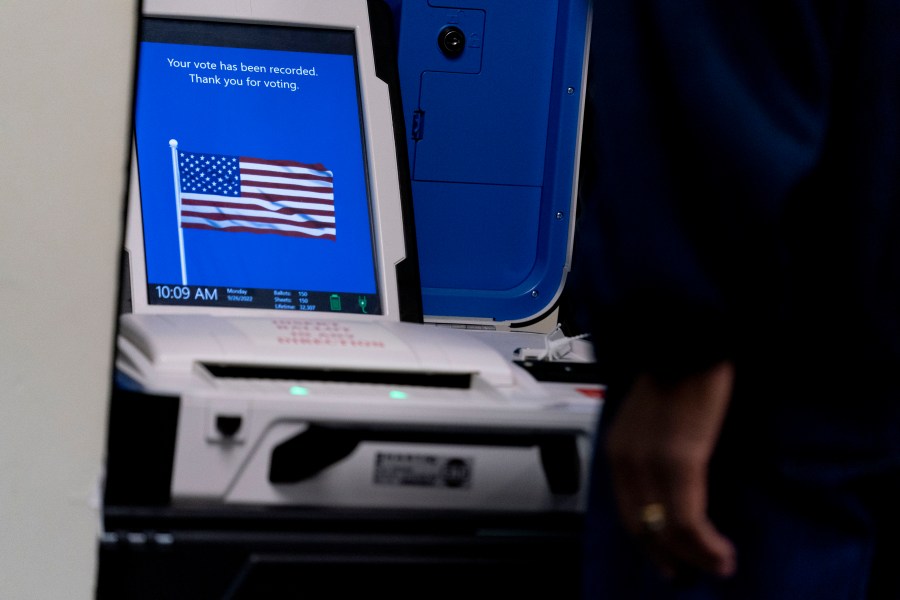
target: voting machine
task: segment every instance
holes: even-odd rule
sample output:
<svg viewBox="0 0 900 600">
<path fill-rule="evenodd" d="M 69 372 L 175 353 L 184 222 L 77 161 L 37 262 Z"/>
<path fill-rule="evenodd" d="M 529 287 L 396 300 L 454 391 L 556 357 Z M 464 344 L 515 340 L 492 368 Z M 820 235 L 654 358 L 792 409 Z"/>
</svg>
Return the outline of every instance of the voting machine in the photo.
<svg viewBox="0 0 900 600">
<path fill-rule="evenodd" d="M 494 581 L 557 548 L 557 559 L 572 556 L 600 387 L 574 374 L 587 359 L 585 346 L 552 328 L 571 249 L 586 32 L 586 7 L 574 2 L 551 3 L 510 29 L 532 37 L 547 79 L 511 76 L 501 65 L 515 53 L 506 27 L 491 28 L 485 14 L 511 20 L 515 3 L 497 1 L 460 9 L 433 8 L 429 2 L 392 3 L 392 14 L 379 1 L 237 0 L 228 3 L 147 0 L 141 20 L 131 184 L 127 210 L 125 308 L 119 322 L 115 392 L 111 402 L 98 596 L 275 597 L 282 586 L 333 591 L 392 587 L 401 571 L 410 582 L 457 572 L 457 582 Z M 487 169 L 490 151 L 447 107 L 459 93 L 484 94 L 489 91 L 530 98 L 502 121 L 495 113 L 474 128 L 495 127 L 482 135 L 514 136 L 503 145 L 524 147 L 514 123 L 537 118 L 532 150 Z M 354 564 L 369 580 L 329 581 L 327 569 Z M 148 577 L 146 570 L 189 571 L 178 586 Z"/>
</svg>

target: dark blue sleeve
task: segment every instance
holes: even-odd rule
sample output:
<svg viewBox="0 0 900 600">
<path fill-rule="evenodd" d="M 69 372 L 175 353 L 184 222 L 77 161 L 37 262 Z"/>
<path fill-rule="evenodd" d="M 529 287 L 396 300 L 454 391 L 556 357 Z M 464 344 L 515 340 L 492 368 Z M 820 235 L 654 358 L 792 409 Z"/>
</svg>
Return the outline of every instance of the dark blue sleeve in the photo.
<svg viewBox="0 0 900 600">
<path fill-rule="evenodd" d="M 577 233 L 580 250 L 574 267 L 589 284 L 581 289 L 581 300 L 590 312 L 599 357 L 618 368 L 677 376 L 732 357 L 746 344 L 747 336 L 760 338 L 783 319 L 787 252 L 784 237 L 784 214 L 793 197 L 807 185 L 821 155 L 830 112 L 830 90 L 834 82 L 834 50 L 843 35 L 842 15 L 835 3 L 759 0 L 723 2 L 719 0 L 599 0 L 595 2 L 583 163 L 583 214 Z"/>
</svg>

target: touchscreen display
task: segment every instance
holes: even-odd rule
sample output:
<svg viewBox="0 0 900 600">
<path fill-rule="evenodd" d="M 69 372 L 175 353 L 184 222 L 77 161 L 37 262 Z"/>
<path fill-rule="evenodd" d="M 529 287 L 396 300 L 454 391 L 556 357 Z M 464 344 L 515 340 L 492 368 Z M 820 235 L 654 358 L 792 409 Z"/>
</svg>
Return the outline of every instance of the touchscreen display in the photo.
<svg viewBox="0 0 900 600">
<path fill-rule="evenodd" d="M 353 31 L 265 26 L 147 18 L 142 23 L 135 115 L 135 134 L 147 279 L 148 303 L 381 314 Z"/>
</svg>

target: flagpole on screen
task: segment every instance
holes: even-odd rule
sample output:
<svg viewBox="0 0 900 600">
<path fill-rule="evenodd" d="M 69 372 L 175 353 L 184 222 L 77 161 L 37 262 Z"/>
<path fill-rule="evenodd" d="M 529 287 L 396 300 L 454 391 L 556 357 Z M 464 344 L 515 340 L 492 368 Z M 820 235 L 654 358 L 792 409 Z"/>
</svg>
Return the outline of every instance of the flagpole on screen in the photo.
<svg viewBox="0 0 900 600">
<path fill-rule="evenodd" d="M 169 143 L 172 155 L 174 180 L 176 200 L 176 207 L 178 231 L 180 260 L 182 280 L 182 285 L 187 285 L 186 266 L 182 222 L 182 206 L 180 174 L 178 164 L 177 147 L 178 143 L 176 139 L 171 139 Z"/>
</svg>

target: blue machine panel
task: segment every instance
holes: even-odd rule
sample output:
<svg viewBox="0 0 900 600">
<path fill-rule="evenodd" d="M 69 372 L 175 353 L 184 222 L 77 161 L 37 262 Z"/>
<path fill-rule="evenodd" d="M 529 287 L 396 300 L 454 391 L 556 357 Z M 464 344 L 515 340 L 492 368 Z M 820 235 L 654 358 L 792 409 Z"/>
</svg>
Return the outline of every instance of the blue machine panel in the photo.
<svg viewBox="0 0 900 600">
<path fill-rule="evenodd" d="M 571 246 L 573 198 L 580 122 L 589 0 L 545 0 L 529 3 L 513 0 L 396 0 L 392 3 L 399 20 L 399 66 L 407 129 L 425 314 L 432 316 L 486 318 L 504 322 L 521 322 L 536 318 L 552 307 L 565 281 Z"/>
</svg>

